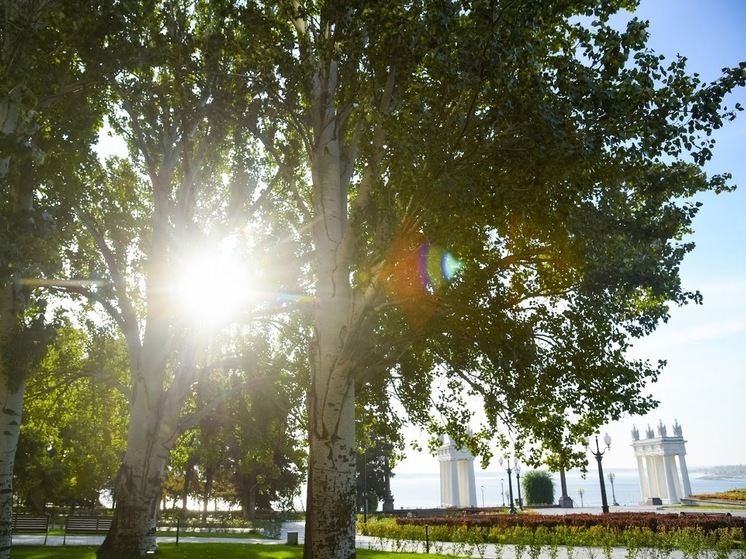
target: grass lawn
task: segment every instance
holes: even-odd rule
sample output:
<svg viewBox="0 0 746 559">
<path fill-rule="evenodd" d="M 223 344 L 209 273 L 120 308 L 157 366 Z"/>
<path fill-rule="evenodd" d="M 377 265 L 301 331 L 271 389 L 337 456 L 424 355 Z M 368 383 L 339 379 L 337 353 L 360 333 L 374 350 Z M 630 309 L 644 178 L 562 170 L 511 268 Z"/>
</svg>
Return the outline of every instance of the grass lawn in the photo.
<svg viewBox="0 0 746 559">
<path fill-rule="evenodd" d="M 250 544 L 240 544 L 200 543 L 198 544 L 163 544 L 159 545 L 158 552 L 151 557 L 159 559 L 300 559 L 302 555 L 302 546 Z M 65 547 L 20 546 L 12 548 L 12 559 L 96 559 L 96 547 L 71 546 Z M 391 552 L 357 549 L 357 556 L 363 559 L 401 559 L 402 555 Z M 406 553 L 406 559 L 432 559 L 433 555 Z"/>
<path fill-rule="evenodd" d="M 234 538 L 239 539 L 243 538 L 258 539 L 270 539 L 262 533 L 253 530 L 244 532 L 227 532 L 215 531 L 211 532 L 203 531 L 194 531 L 190 529 L 182 528 L 179 532 L 179 537 L 193 537 L 216 538 Z M 176 537 L 177 532 L 175 530 L 157 530 L 157 536 L 163 536 Z M 64 529 L 56 529 L 49 529 L 49 535 L 55 535 L 64 536 Z"/>
<path fill-rule="evenodd" d="M 256 531 L 238 532 L 222 532 L 218 531 L 210 532 L 195 531 L 184 529 L 179 530 L 179 537 L 217 538 L 254 539 L 271 539 L 261 533 Z M 177 533 L 176 530 L 169 531 L 157 530 L 157 536 L 161 536 L 176 537 Z"/>
</svg>

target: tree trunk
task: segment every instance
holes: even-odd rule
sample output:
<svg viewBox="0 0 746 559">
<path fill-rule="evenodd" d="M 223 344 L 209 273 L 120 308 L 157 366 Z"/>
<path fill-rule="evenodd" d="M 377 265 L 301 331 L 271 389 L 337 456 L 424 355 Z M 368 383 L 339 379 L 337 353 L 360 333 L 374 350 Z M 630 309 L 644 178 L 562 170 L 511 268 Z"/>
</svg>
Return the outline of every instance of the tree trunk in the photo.
<svg viewBox="0 0 746 559">
<path fill-rule="evenodd" d="M 315 141 L 311 164 L 314 193 L 314 220 L 312 229 L 315 248 L 317 280 L 316 285 L 315 336 L 309 347 L 312 380 L 307 402 L 309 427 L 309 470 L 304 559 L 347 559 L 355 557 L 355 400 L 353 372 L 355 365 L 347 351 L 348 335 L 351 329 L 352 295 L 350 273 L 354 242 L 347 227 L 349 181 L 344 170 L 351 161 L 344 161 L 344 119 L 337 113 L 334 100 L 339 79 L 337 62 L 333 60 L 318 65 L 314 78 L 313 109 Z"/>
<path fill-rule="evenodd" d="M 0 374 L 0 400 L 2 416 L 0 422 L 0 559 L 6 559 L 10 557 L 12 518 L 12 487 L 14 460 L 20 432 L 25 384 L 22 380 L 18 382 L 12 382 L 7 374 Z"/>
<path fill-rule="evenodd" d="M 306 526 L 304 555 L 305 559 L 345 559 L 355 557 L 355 461 L 354 388 L 352 383 L 338 382 L 325 386 L 329 389 L 322 400 L 317 393 L 318 381 L 313 386 L 309 406 L 310 444 Z"/>
<path fill-rule="evenodd" d="M 128 431 L 127 449 L 114 489 L 116 504 L 112 526 L 103 543 L 97 552 L 97 557 L 116 558 L 145 556 L 156 548 L 156 524 L 158 505 L 161 495 L 161 488 L 170 450 L 173 444 L 176 420 L 174 409 L 168 405 L 162 391 L 157 390 L 155 380 L 163 377 L 151 371 L 153 375 L 141 374 L 132 391 L 133 395 L 130 405 L 130 423 Z M 147 377 L 151 384 L 144 381 Z"/>
<path fill-rule="evenodd" d="M 194 467 L 197 461 L 194 456 L 190 456 L 187 462 L 185 471 L 181 502 L 181 509 L 180 516 L 185 519 L 187 518 L 188 508 L 188 499 L 191 488 L 192 481 L 195 479 L 195 472 Z"/>
<path fill-rule="evenodd" d="M 156 529 L 157 509 L 161 494 L 161 486 L 168 452 L 148 452 L 149 448 L 162 447 L 153 437 L 147 437 L 133 447 L 130 443 L 115 485 L 116 504 L 114 518 L 111 529 L 97 553 L 98 557 L 114 558 L 127 557 L 142 557 L 156 549 Z"/>
<path fill-rule="evenodd" d="M 256 516 L 257 479 L 257 476 L 252 474 L 247 474 L 242 477 L 241 483 L 242 487 L 241 496 L 241 501 L 243 514 L 246 519 L 251 521 L 255 520 Z"/>
<path fill-rule="evenodd" d="M 214 478 L 215 469 L 211 467 L 205 468 L 205 481 L 203 495 L 203 503 L 202 522 L 204 525 L 207 521 L 208 508 L 209 500 L 212 490 Z"/>
<path fill-rule="evenodd" d="M 0 494 L 0 559 L 8 559 L 10 554 L 12 527 L 12 486 L 15 455 L 19 439 L 25 388 L 25 377 L 17 378 L 19 372 L 8 370 L 6 356 L 0 353 L 0 400 L 2 416 L 0 420 Z M 12 279 L 8 284 L 0 287 L 2 299 L 0 303 L 0 345 L 5 346 L 8 338 L 16 327 L 17 314 L 23 310 L 19 308 Z M 20 87 L 17 87 L 0 100 L 0 126 L 3 136 L 12 137 L 19 132 L 19 106 Z M 0 158 L 0 176 L 5 176 L 9 171 L 11 160 L 10 155 Z M 17 202 L 16 210 L 27 210 L 32 208 L 32 199 L 26 196 L 25 201 Z M 14 239 L 6 237 L 2 240 L 7 243 L 12 243 Z M 10 2 L 4 9 L 14 8 L 14 4 Z"/>
</svg>

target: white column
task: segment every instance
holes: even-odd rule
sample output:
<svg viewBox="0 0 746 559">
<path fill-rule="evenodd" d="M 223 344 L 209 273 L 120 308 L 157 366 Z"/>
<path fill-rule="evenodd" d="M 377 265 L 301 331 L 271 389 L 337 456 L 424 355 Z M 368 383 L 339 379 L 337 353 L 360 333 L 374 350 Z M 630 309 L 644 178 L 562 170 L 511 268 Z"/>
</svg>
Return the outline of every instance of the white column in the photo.
<svg viewBox="0 0 746 559">
<path fill-rule="evenodd" d="M 470 501 L 470 506 L 478 507 L 476 484 L 475 478 L 474 463 L 474 459 L 472 458 L 467 461 L 468 466 L 467 471 L 468 492 Z"/>
<path fill-rule="evenodd" d="M 676 455 L 674 454 L 670 456 L 670 463 L 675 490 L 676 502 L 681 502 L 682 492 L 682 488 L 678 468 L 676 461 Z"/>
<path fill-rule="evenodd" d="M 658 480 L 657 475 L 655 469 L 655 456 L 645 456 L 645 462 L 647 466 L 648 478 L 648 499 L 652 497 L 659 497 L 658 484 Z"/>
<path fill-rule="evenodd" d="M 655 456 L 656 472 L 656 479 L 658 492 L 657 496 L 663 499 L 669 499 L 668 495 L 667 480 L 665 468 L 664 460 L 662 455 Z"/>
<path fill-rule="evenodd" d="M 684 454 L 679 454 L 679 460 L 682 479 L 683 489 L 683 496 L 688 497 L 692 494 L 691 491 L 689 476 Z"/>
<path fill-rule="evenodd" d="M 458 461 L 458 477 L 459 495 L 460 499 L 459 506 L 464 507 L 475 507 L 476 505 L 475 501 L 476 493 L 472 494 L 469 476 L 469 461 L 467 460 L 463 459 Z"/>
<path fill-rule="evenodd" d="M 441 506 L 446 507 L 450 501 L 450 497 L 448 494 L 448 469 L 447 462 L 441 459 L 440 462 L 440 480 L 441 502 Z"/>
<path fill-rule="evenodd" d="M 637 458 L 638 473 L 641 493 L 641 499 L 643 503 L 648 499 L 650 495 L 649 490 L 649 486 L 647 476 L 647 470 L 645 466 L 645 461 L 644 456 L 639 455 L 635 458 Z"/>
<path fill-rule="evenodd" d="M 663 457 L 665 478 L 666 484 L 668 503 L 672 504 L 678 502 L 677 498 L 676 493 L 671 465 L 671 459 L 674 457 L 664 455 Z"/>
<path fill-rule="evenodd" d="M 455 507 L 461 506 L 461 497 L 459 493 L 458 474 L 458 464 L 456 460 L 452 456 L 449 462 L 450 470 L 450 480 L 449 484 L 450 486 L 451 496 L 450 505 Z"/>
</svg>

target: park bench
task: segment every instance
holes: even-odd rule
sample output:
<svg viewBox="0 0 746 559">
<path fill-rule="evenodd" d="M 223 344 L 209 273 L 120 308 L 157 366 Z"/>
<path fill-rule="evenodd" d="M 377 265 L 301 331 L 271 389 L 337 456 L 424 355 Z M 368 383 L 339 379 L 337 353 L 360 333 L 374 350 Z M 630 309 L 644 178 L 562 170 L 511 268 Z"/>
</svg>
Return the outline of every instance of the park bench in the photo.
<svg viewBox="0 0 746 559">
<path fill-rule="evenodd" d="M 113 517 L 107 516 L 81 516 L 71 515 L 66 518 L 63 542 L 64 546 L 67 534 L 106 534 L 110 529 Z"/>
<path fill-rule="evenodd" d="M 46 545 L 48 536 L 49 524 L 49 515 L 38 516 L 27 514 L 12 514 L 12 533 L 43 533 L 45 536 L 44 544 Z"/>
<path fill-rule="evenodd" d="M 687 511 L 680 512 L 680 516 L 699 516 L 728 517 L 733 515 L 729 512 L 711 512 Z"/>
</svg>

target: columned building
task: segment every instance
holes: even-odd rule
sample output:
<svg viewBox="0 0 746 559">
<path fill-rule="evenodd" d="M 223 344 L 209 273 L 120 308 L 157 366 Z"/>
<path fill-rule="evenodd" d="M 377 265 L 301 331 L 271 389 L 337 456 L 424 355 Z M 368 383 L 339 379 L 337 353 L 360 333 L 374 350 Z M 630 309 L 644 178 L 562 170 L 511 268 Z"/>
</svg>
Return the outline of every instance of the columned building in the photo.
<svg viewBox="0 0 746 559">
<path fill-rule="evenodd" d="M 655 504 L 670 504 L 679 503 L 681 499 L 691 495 L 691 489 L 685 457 L 686 453 L 682 429 L 678 422 L 674 423 L 672 436 L 668 436 L 666 426 L 660 421 L 656 432 L 648 425 L 644 436 L 641 440 L 639 431 L 633 425 L 632 436 L 633 440 L 632 445 L 636 456 L 642 499 L 642 503 Z"/>
<path fill-rule="evenodd" d="M 438 458 L 440 465 L 441 507 L 478 507 L 474 467 L 474 457 L 467 449 L 458 449 L 453 441 L 446 437 L 441 437 L 442 446 L 438 450 Z"/>
</svg>

